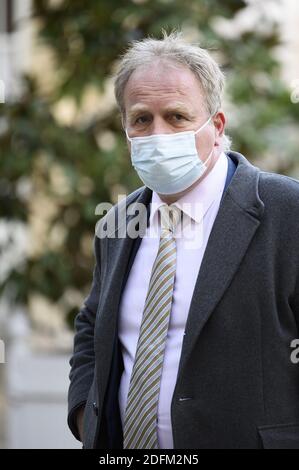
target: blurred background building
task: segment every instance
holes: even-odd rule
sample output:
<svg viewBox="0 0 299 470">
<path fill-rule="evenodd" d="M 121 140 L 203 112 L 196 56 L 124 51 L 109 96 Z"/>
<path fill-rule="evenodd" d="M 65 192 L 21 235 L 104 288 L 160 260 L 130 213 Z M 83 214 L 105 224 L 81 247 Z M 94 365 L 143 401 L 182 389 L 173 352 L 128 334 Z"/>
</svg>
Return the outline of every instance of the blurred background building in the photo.
<svg viewBox="0 0 299 470">
<path fill-rule="evenodd" d="M 71 0 L 0 0 L 0 82 L 4 91 L 0 106 L 0 337 L 5 342 L 5 363 L 0 364 L 0 448 L 81 448 L 80 444 L 73 439 L 66 425 L 68 376 L 73 336 L 73 321 L 90 287 L 93 264 L 92 242 L 96 221 L 95 208 L 100 201 L 116 202 L 118 194 L 126 194 L 141 184 L 131 166 L 113 96 L 112 77 L 119 54 L 123 52 L 128 42 L 149 35 L 160 37 L 162 29 L 180 28 L 187 38 L 209 48 L 221 65 L 227 77 L 225 104 L 228 120 L 228 134 L 232 136 L 233 149 L 241 152 L 259 167 L 299 178 L 298 130 L 299 114 L 299 2 L 295 0 L 251 0 L 238 2 L 215 0 L 170 0 L 87 1 Z"/>
</svg>

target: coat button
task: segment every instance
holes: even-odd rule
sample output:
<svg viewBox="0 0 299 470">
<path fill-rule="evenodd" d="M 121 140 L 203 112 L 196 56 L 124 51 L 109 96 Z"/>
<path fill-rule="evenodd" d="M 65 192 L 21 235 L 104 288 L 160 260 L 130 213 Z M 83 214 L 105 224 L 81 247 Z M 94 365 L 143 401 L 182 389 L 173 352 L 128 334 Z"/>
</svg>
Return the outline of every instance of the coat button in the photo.
<svg viewBox="0 0 299 470">
<path fill-rule="evenodd" d="M 95 415 L 98 416 L 98 407 L 96 403 L 94 401 L 93 406 L 93 410 Z"/>
</svg>

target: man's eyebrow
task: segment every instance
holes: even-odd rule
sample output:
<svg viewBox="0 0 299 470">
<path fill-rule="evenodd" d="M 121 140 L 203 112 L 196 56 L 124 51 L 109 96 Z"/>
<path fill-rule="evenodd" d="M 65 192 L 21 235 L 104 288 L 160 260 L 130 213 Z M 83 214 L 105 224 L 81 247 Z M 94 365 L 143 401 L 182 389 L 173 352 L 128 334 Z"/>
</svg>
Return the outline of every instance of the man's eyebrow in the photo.
<svg viewBox="0 0 299 470">
<path fill-rule="evenodd" d="M 174 103 L 170 105 L 165 108 L 165 112 L 181 112 L 189 114 L 193 114 L 189 107 L 182 103 L 177 102 L 179 103 Z"/>
<path fill-rule="evenodd" d="M 172 104 L 168 106 L 163 110 L 165 113 L 174 112 L 181 112 L 189 115 L 193 115 L 194 113 L 185 104 L 178 102 Z M 132 107 L 130 111 L 129 110 L 128 115 L 129 119 L 134 117 L 140 113 L 150 113 L 149 109 L 145 106 L 141 105 L 137 105 L 133 107 Z"/>
<path fill-rule="evenodd" d="M 131 118 L 135 116 L 140 113 L 145 112 L 149 112 L 148 108 L 142 105 L 135 105 L 135 106 L 131 108 L 132 109 L 128 112 L 128 116 Z"/>
</svg>

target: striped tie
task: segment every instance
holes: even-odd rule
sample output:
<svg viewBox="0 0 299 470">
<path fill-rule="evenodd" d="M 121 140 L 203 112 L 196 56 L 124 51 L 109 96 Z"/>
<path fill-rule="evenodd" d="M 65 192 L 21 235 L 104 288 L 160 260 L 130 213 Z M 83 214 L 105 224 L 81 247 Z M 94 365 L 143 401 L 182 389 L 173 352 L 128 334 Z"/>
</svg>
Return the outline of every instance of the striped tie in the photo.
<svg viewBox="0 0 299 470">
<path fill-rule="evenodd" d="M 158 449 L 157 428 L 157 414 L 161 375 L 172 301 L 174 281 L 176 268 L 176 243 L 172 235 L 181 215 L 180 209 L 173 205 L 165 205 L 160 206 L 161 233 L 158 253 L 153 266 L 144 308 L 143 315 L 129 389 L 124 422 L 124 449 Z"/>
</svg>

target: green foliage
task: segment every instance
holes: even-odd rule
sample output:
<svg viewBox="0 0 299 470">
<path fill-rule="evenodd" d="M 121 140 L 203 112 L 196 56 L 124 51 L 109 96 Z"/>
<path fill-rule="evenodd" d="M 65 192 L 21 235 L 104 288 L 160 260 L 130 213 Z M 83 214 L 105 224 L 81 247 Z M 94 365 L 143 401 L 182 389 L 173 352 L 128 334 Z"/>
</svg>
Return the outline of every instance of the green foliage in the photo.
<svg viewBox="0 0 299 470">
<path fill-rule="evenodd" d="M 106 81 L 113 73 L 117 58 L 124 52 L 129 41 L 149 36 L 160 37 L 162 28 L 169 31 L 174 28 L 186 30 L 190 28 L 199 32 L 201 45 L 220 52 L 223 69 L 228 78 L 227 95 L 235 107 L 236 124 L 228 127 L 233 139 L 233 148 L 244 153 L 250 160 L 261 156 L 273 148 L 274 135 L 282 124 L 293 124 L 299 120 L 299 108 L 290 102 L 290 94 L 280 81 L 280 68 L 271 51 L 280 43 L 275 25 L 268 34 L 261 35 L 255 31 L 247 32 L 235 39 L 220 36 L 212 26 L 215 16 L 230 19 L 247 6 L 245 1 L 230 0 L 223 2 L 219 0 L 153 0 L 149 1 L 111 0 L 63 0 L 59 2 L 35 0 L 33 15 L 39 22 L 39 40 L 51 49 L 55 63 L 55 85 L 50 93 L 43 93 L 32 76 L 24 77 L 24 90 L 22 98 L 16 102 L 0 105 L 0 192 L 1 216 L 7 220 L 21 220 L 27 223 L 35 196 L 42 193 L 54 203 L 56 210 L 50 220 L 49 233 L 56 227 L 64 227 L 64 242 L 54 247 L 47 242 L 41 254 L 29 256 L 22 268 L 14 269 L 2 284 L 1 288 L 10 283 L 17 285 L 17 301 L 26 303 L 32 293 L 37 292 L 55 302 L 61 299 L 66 289 L 70 288 L 85 292 L 90 284 L 93 264 L 92 243 L 87 251 L 88 237 L 92 238 L 97 220 L 95 209 L 98 203 L 111 200 L 113 186 L 120 184 L 129 192 L 139 186 L 140 182 L 131 167 L 117 111 L 112 103 L 110 112 L 93 116 L 85 123 L 78 121 L 67 126 L 56 119 L 53 109 L 61 99 L 68 97 L 74 100 L 80 108 L 86 91 L 91 85 L 103 93 Z M 97 141 L 100 134 L 108 131 L 114 143 L 104 150 Z M 72 305 L 67 313 L 70 324 L 77 310 Z M 25 181 L 30 183 L 32 190 L 26 196 L 22 190 Z M 285 153 L 292 156 L 296 152 L 285 143 Z M 58 179 L 58 191 L 53 182 L 57 177 L 57 167 L 62 175 Z"/>
</svg>

